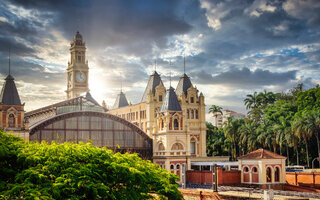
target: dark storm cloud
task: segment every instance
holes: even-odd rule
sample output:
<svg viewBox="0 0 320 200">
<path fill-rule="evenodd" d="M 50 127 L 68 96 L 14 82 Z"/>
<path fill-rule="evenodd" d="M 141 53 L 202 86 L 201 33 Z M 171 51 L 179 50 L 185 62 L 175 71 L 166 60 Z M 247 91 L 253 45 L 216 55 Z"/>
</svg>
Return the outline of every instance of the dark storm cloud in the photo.
<svg viewBox="0 0 320 200">
<path fill-rule="evenodd" d="M 154 43 L 160 48 L 166 46 L 166 37 L 176 34 L 182 34 L 188 32 L 192 27 L 180 17 L 175 14 L 175 10 L 178 9 L 179 1 L 174 1 L 170 0 L 164 1 L 121 1 L 117 0 L 103 1 L 71 1 L 15 1 L 16 4 L 21 5 L 27 8 L 40 9 L 45 9 L 57 13 L 57 19 L 54 23 L 64 32 L 67 37 L 71 39 L 77 29 L 83 34 L 86 41 L 91 47 L 97 47 L 104 48 L 110 46 L 124 46 L 129 47 L 126 53 L 142 55 L 148 52 Z"/>
<path fill-rule="evenodd" d="M 201 84 L 220 84 L 233 86 L 244 87 L 252 87 L 267 86 L 274 85 L 283 84 L 289 81 L 296 79 L 296 71 L 290 71 L 281 73 L 279 72 L 271 72 L 268 70 L 257 69 L 253 71 L 245 67 L 241 69 L 233 68 L 232 67 L 229 71 L 220 73 L 220 74 L 213 76 L 203 71 L 194 74 L 196 81 Z"/>
</svg>

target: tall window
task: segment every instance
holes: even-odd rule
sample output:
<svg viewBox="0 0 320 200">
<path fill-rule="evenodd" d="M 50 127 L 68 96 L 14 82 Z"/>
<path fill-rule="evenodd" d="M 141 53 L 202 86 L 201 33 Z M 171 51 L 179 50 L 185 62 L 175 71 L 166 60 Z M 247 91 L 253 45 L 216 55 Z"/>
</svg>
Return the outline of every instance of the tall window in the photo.
<svg viewBox="0 0 320 200">
<path fill-rule="evenodd" d="M 195 113 L 196 117 L 194 118 L 198 119 L 199 118 L 198 114 L 198 110 L 195 110 Z"/>
<path fill-rule="evenodd" d="M 195 153 L 196 142 L 195 141 L 191 141 L 190 144 L 190 154 L 195 154 L 196 152 Z"/>
<path fill-rule="evenodd" d="M 191 113 L 191 119 L 194 119 L 194 110 L 192 108 Z"/>
<path fill-rule="evenodd" d="M 179 126 L 178 119 L 174 119 L 174 130 L 178 130 L 179 128 Z"/>
<path fill-rule="evenodd" d="M 275 182 L 279 182 L 280 180 L 280 171 L 278 167 L 275 167 Z"/>
<path fill-rule="evenodd" d="M 190 103 L 194 103 L 194 97 L 191 97 L 190 99 Z"/>
<path fill-rule="evenodd" d="M 159 101 L 162 101 L 162 95 L 159 95 Z"/>
<path fill-rule="evenodd" d="M 15 126 L 15 119 L 14 114 L 10 114 L 8 118 L 8 124 L 10 128 L 14 128 Z"/>
<path fill-rule="evenodd" d="M 187 119 L 189 119 L 189 115 L 190 115 L 189 109 L 187 109 Z"/>
<path fill-rule="evenodd" d="M 267 182 L 271 182 L 272 180 L 272 176 L 271 169 L 272 168 L 268 167 L 266 169 L 266 176 Z"/>
</svg>

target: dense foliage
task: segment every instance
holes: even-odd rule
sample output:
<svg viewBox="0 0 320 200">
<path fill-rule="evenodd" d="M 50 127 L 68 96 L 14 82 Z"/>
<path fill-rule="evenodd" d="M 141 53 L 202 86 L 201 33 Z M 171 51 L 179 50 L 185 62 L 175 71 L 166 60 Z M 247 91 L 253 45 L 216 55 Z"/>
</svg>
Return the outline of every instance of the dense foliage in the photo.
<svg viewBox="0 0 320 200">
<path fill-rule="evenodd" d="M 118 153 L 114 154 L 111 150 L 95 147 L 89 143 L 85 144 L 62 143 L 64 144 L 26 143 L 11 135 L 0 132 L 0 198 L 7 199 L 149 199 L 153 198 L 152 194 L 157 194 L 159 198 L 176 199 L 183 199 L 176 184 L 177 176 L 148 161 L 144 161 L 136 154 L 122 154 Z"/>
<path fill-rule="evenodd" d="M 252 94 L 248 94 L 244 101 L 245 106 L 248 110 L 248 116 L 244 119 L 236 119 L 230 118 L 224 123 L 223 127 L 218 129 L 208 122 L 207 127 L 207 153 L 209 156 L 214 155 L 229 155 L 234 160 L 239 156 L 243 155 L 258 148 L 264 148 L 288 157 L 287 164 L 294 165 L 305 165 L 309 167 L 314 159 L 320 156 L 320 143 L 319 139 L 320 127 L 320 90 L 319 86 L 304 91 L 302 83 L 287 93 L 274 93 L 265 91 L 260 93 L 256 92 Z M 318 166 L 318 162 L 313 162 Z"/>
</svg>

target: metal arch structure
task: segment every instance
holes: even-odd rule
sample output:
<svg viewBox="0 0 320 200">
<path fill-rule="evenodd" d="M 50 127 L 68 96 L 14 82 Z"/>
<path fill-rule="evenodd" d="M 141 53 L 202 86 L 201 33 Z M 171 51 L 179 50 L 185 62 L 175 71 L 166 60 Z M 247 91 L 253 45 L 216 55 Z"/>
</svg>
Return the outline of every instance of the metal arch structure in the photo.
<svg viewBox="0 0 320 200">
<path fill-rule="evenodd" d="M 30 137 L 38 131 L 42 130 L 42 129 L 51 124 L 52 124 L 57 121 L 64 120 L 69 118 L 82 116 L 93 117 L 99 117 L 108 119 L 113 121 L 118 122 L 129 128 L 134 132 L 142 136 L 147 147 L 120 147 L 109 148 L 111 149 L 115 152 L 126 153 L 124 152 L 133 153 L 139 153 L 140 157 L 151 160 L 152 158 L 152 148 L 153 142 L 151 138 L 143 131 L 140 128 L 126 120 L 114 115 L 107 113 L 92 111 L 74 111 L 76 112 L 71 112 L 65 113 L 58 115 L 52 117 L 38 122 L 30 127 Z"/>
</svg>

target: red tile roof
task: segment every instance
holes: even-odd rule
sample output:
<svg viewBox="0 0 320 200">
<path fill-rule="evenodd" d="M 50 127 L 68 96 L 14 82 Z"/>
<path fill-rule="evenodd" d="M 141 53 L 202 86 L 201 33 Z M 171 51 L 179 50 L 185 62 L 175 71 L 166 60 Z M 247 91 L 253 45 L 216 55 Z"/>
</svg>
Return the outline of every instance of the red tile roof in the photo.
<svg viewBox="0 0 320 200">
<path fill-rule="evenodd" d="M 254 151 L 242 156 L 238 157 L 238 159 L 286 159 L 286 157 L 280 155 L 264 149 L 260 148 L 260 149 Z"/>
</svg>

